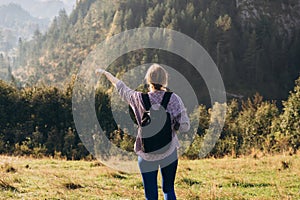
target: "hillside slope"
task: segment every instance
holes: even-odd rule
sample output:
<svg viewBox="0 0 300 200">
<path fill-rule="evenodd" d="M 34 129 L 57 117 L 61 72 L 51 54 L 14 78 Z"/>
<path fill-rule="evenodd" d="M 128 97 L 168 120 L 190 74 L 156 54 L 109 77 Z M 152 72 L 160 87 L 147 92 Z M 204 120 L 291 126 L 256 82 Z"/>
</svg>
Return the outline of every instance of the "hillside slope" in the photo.
<svg viewBox="0 0 300 200">
<path fill-rule="evenodd" d="M 78 2 L 77 7 L 68 18 L 63 12 L 53 21 L 52 25 L 46 34 L 36 38 L 36 40 L 22 46 L 14 67 L 19 69 L 13 72 L 22 83 L 35 84 L 39 83 L 61 85 L 69 81 L 72 74 L 76 72 L 87 55 L 99 43 L 107 37 L 128 29 L 146 26 L 169 28 L 179 31 L 197 40 L 210 54 L 220 69 L 228 92 L 245 96 L 249 96 L 256 92 L 260 93 L 268 99 L 280 100 L 285 99 L 292 88 L 295 79 L 299 76 L 300 68 L 299 51 L 300 53 L 299 8 L 300 2 L 296 0 L 280 0 L 263 2 L 240 0 L 232 0 L 224 2 L 219 0 L 191 0 L 187 1 L 137 0 L 123 1 L 83 0 Z M 123 66 L 123 70 L 140 64 L 146 61 L 164 63 L 184 72 L 186 76 L 194 74 L 191 66 L 183 60 L 166 52 L 150 51 L 134 52 L 121 61 L 117 61 L 114 65 Z M 204 95 L 200 97 L 204 101 L 209 98 L 204 84 L 199 76 L 189 77 L 199 83 L 193 87 Z M 115 68 L 113 72 L 121 71 Z"/>
</svg>

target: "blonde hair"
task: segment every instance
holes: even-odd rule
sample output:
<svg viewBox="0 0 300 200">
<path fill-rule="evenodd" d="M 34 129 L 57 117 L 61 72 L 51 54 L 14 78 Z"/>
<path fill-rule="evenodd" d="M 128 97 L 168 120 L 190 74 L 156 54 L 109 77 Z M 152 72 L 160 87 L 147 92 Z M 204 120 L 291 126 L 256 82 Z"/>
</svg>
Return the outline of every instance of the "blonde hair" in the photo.
<svg viewBox="0 0 300 200">
<path fill-rule="evenodd" d="M 158 84 L 164 87 L 167 87 L 168 81 L 168 74 L 166 70 L 161 66 L 158 64 L 152 64 L 148 70 L 145 76 L 145 81 L 146 79 L 147 84 Z"/>
</svg>

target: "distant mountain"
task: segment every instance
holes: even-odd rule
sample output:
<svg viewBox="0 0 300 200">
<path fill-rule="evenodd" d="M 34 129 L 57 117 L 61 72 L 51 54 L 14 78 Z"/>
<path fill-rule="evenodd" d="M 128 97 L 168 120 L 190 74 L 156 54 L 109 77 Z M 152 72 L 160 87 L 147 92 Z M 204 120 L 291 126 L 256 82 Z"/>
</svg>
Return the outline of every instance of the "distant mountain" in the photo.
<svg viewBox="0 0 300 200">
<path fill-rule="evenodd" d="M 15 47 L 19 39 L 22 38 L 23 40 L 30 39 L 36 30 L 43 32 L 48 28 L 50 20 L 46 19 L 42 19 L 38 18 L 32 16 L 19 5 L 11 3 L 12 4 L 4 5 L 0 6 L 0 51 L 4 51 L 7 52 L 11 49 Z"/>
<path fill-rule="evenodd" d="M 75 5 L 75 0 L 64 0 L 64 2 L 60 0 L 0 0 L 0 5 L 6 5 L 12 3 L 18 4 L 19 5 L 31 14 L 32 16 L 40 18 L 44 18 L 53 19 L 53 17 L 58 15 L 59 10 L 64 9 L 69 13 L 73 10 L 73 5 Z"/>
</svg>

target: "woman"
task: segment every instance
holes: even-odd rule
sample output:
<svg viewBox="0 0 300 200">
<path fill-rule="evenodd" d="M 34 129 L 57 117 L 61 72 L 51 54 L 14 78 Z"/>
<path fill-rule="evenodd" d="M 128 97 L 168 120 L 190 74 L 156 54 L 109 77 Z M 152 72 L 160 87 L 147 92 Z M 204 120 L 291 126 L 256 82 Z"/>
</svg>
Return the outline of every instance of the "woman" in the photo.
<svg viewBox="0 0 300 200">
<path fill-rule="evenodd" d="M 162 179 L 162 187 L 164 194 L 164 199 L 169 200 L 176 199 L 174 185 L 178 162 L 177 149 L 179 146 L 179 142 L 175 131 L 185 132 L 189 130 L 190 124 L 184 105 L 180 97 L 174 93 L 173 92 L 165 110 L 170 113 L 172 128 L 172 139 L 168 149 L 162 153 L 158 154 L 145 153 L 143 150 L 141 134 L 141 128 L 139 128 L 134 147 L 134 149 L 138 156 L 138 162 L 143 181 L 145 195 L 146 199 L 158 199 L 158 194 L 157 179 L 158 169 L 160 168 Z M 96 70 L 96 74 L 104 74 L 107 78 L 116 88 L 123 100 L 127 102 L 132 108 L 135 114 L 138 124 L 141 126 L 142 117 L 146 111 L 141 92 L 138 92 L 129 88 L 121 81 L 105 70 L 100 69 Z M 165 69 L 161 66 L 157 64 L 152 64 L 146 74 L 145 79 L 149 87 L 148 95 L 150 100 L 151 105 L 160 104 L 167 89 L 168 75 Z"/>
</svg>

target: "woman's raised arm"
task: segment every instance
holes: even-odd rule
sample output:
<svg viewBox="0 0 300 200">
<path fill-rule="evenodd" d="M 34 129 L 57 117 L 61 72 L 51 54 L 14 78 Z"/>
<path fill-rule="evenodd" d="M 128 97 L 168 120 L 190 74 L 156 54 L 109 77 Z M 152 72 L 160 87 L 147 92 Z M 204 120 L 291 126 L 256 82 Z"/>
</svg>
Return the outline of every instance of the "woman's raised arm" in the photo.
<svg viewBox="0 0 300 200">
<path fill-rule="evenodd" d="M 115 88 L 117 83 L 118 83 L 119 79 L 114 76 L 110 73 L 102 69 L 98 69 L 94 72 L 98 75 L 102 74 L 105 75 L 108 80 L 112 83 Z"/>
</svg>

